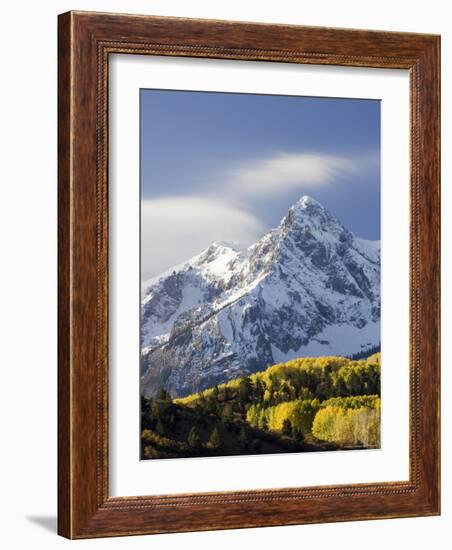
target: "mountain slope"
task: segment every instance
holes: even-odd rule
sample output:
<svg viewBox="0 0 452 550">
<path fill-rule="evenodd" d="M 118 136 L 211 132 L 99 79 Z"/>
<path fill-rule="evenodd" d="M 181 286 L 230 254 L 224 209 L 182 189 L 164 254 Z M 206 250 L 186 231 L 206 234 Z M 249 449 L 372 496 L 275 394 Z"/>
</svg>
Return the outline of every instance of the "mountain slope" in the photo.
<svg viewBox="0 0 452 550">
<path fill-rule="evenodd" d="M 142 394 L 149 397 L 163 387 L 175 395 L 185 395 L 239 376 L 265 369 L 269 365 L 301 356 L 348 355 L 378 344 L 380 337 L 380 243 L 358 239 L 314 199 L 304 196 L 289 211 L 277 228 L 271 230 L 245 251 L 217 241 L 199 255 L 144 284 L 142 296 Z"/>
</svg>

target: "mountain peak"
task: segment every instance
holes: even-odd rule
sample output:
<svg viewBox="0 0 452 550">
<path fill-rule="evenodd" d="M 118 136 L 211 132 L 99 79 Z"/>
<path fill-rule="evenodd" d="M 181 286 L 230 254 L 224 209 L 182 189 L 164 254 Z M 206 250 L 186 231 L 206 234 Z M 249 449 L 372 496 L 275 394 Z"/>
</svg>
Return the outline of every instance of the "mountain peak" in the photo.
<svg viewBox="0 0 452 550">
<path fill-rule="evenodd" d="M 288 213 L 281 222 L 280 227 L 283 227 L 285 231 L 293 229 L 296 230 L 301 227 L 309 226 L 314 230 L 322 232 L 320 233 L 331 232 L 336 233 L 341 232 L 345 229 L 339 221 L 320 203 L 309 195 L 304 195 L 289 209 Z"/>
<path fill-rule="evenodd" d="M 319 207 L 323 209 L 325 208 L 317 201 L 310 196 L 308 195 L 303 195 L 297 202 L 294 206 L 297 207 L 297 206 L 303 209 L 306 209 L 310 207 Z"/>
<path fill-rule="evenodd" d="M 315 199 L 308 195 L 304 195 L 289 209 L 292 210 L 302 218 L 306 218 L 306 216 L 318 216 L 332 219 L 335 217 L 322 204 Z"/>
<path fill-rule="evenodd" d="M 176 268 L 178 276 L 174 278 L 174 270 L 169 271 L 149 287 L 142 301 L 142 391 L 144 395 L 154 395 L 162 386 L 176 396 L 187 395 L 243 374 L 264 370 L 266 366 L 298 357 L 335 354 L 349 355 L 380 343 L 380 267 L 379 244 L 358 239 L 315 199 L 305 194 L 290 208 L 278 227 L 269 231 L 244 252 L 235 251 L 236 245 L 216 240 L 200 254 Z"/>
</svg>

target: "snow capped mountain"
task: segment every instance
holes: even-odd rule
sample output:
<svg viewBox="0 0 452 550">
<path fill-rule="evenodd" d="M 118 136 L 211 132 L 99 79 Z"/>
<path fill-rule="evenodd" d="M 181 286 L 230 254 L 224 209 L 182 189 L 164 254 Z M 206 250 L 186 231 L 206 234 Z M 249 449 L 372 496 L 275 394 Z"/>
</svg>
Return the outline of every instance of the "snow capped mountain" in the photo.
<svg viewBox="0 0 452 550">
<path fill-rule="evenodd" d="M 239 376 L 265 369 L 267 366 L 301 356 L 349 355 L 380 344 L 380 242 L 357 238 L 314 199 L 304 195 L 289 211 L 277 228 L 271 230 L 246 250 L 221 242 L 215 242 L 199 255 L 143 284 L 141 308 L 142 372 L 141 388 L 144 396 L 151 396 L 163 387 L 176 396 L 186 395 Z"/>
</svg>

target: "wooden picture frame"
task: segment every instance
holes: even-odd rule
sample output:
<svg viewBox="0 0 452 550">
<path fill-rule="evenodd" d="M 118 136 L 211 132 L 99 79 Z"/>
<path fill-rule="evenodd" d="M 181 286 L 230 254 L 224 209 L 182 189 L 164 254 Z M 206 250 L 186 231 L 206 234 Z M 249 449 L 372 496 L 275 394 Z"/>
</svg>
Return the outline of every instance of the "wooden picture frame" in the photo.
<svg viewBox="0 0 452 550">
<path fill-rule="evenodd" d="M 80 12 L 69 12 L 59 16 L 58 109 L 58 207 L 59 211 L 58 278 L 59 305 L 58 328 L 58 455 L 58 533 L 69 538 L 81 538 L 387 518 L 436 515 L 440 513 L 440 172 L 440 37 L 431 35 L 201 20 Z M 411 139 L 410 228 L 410 481 L 281 489 L 136 497 L 109 497 L 108 484 L 108 61 L 111 53 L 199 57 L 361 67 L 409 69 L 410 75 Z"/>
</svg>

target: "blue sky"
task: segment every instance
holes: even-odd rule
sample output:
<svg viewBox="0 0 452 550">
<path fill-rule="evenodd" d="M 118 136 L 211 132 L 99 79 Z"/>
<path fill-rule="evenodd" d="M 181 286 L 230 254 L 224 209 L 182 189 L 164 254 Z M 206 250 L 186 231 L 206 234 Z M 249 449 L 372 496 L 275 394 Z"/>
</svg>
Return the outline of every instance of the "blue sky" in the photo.
<svg viewBox="0 0 452 550">
<path fill-rule="evenodd" d="M 146 279 L 200 252 L 214 240 L 234 241 L 248 246 L 270 228 L 276 226 L 292 204 L 305 194 L 310 195 L 327 207 L 339 220 L 358 236 L 370 239 L 380 239 L 380 101 L 366 100 L 155 90 L 141 90 L 142 279 Z"/>
</svg>

